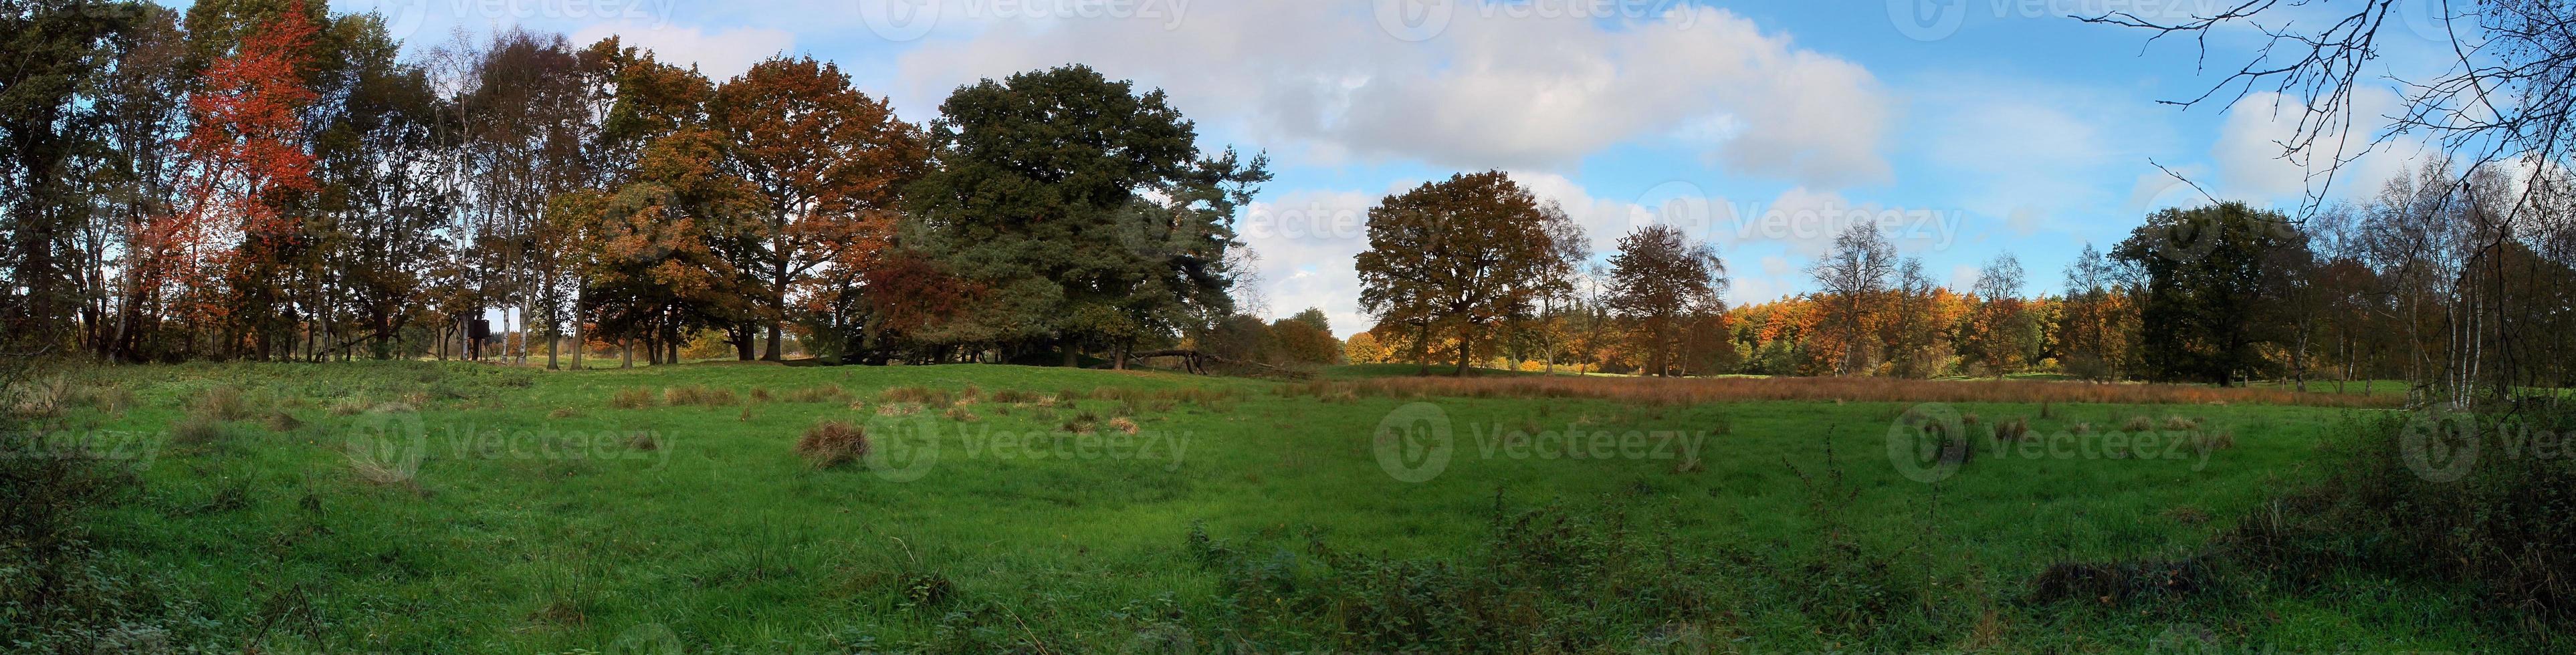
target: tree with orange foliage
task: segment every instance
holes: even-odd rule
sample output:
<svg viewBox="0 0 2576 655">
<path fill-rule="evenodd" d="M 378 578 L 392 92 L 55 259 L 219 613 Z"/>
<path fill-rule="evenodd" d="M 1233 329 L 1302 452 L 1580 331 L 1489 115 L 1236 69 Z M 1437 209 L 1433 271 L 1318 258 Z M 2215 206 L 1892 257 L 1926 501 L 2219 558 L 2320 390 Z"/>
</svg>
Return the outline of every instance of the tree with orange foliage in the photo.
<svg viewBox="0 0 2576 655">
<path fill-rule="evenodd" d="M 768 340 L 762 359 L 777 361 L 781 356 L 781 328 L 793 289 L 808 282 L 815 269 L 834 265 L 862 271 L 888 246 L 895 228 L 900 190 L 927 169 L 927 142 L 919 129 L 896 118 L 888 104 L 854 89 L 849 78 L 834 65 L 807 57 L 792 59 L 781 56 L 765 60 L 718 88 L 712 110 L 715 125 L 730 137 L 733 163 L 758 189 L 769 209 L 756 225 L 762 250 L 747 272 L 761 279 Z"/>
<path fill-rule="evenodd" d="M 140 270 L 155 278 L 146 285 L 180 287 L 181 313 L 200 328 L 214 328 L 216 354 L 269 354 L 270 325 L 287 313 L 278 284 L 286 258 L 304 239 L 301 220 L 285 208 L 296 193 L 315 191 L 314 159 L 307 147 L 299 112 L 317 99 L 301 72 L 316 29 L 299 1 L 241 40 L 239 47 L 208 66 L 187 102 L 192 130 L 176 144 L 185 162 L 179 202 L 172 214 L 136 227 L 133 248 L 146 258 Z"/>
</svg>

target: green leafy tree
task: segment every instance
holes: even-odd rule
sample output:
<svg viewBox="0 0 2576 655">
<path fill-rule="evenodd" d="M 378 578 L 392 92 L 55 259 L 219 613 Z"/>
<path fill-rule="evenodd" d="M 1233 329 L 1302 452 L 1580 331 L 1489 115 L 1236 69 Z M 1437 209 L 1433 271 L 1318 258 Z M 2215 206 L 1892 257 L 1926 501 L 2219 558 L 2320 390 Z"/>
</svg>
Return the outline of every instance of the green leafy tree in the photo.
<svg viewBox="0 0 2576 655">
<path fill-rule="evenodd" d="M 946 100 L 929 134 L 936 168 L 911 187 L 905 202 L 912 215 L 899 237 L 904 245 L 925 252 L 954 274 L 982 286 L 989 342 L 1026 348 L 1054 348 L 1070 366 L 1090 347 L 1115 350 L 1119 365 L 1139 342 L 1162 339 L 1232 314 L 1234 213 L 1268 177 L 1265 158 L 1240 159 L 1232 150 L 1208 157 L 1197 147 L 1195 129 L 1158 90 L 1142 93 L 1084 66 L 1066 66 L 960 87 Z"/>
<path fill-rule="evenodd" d="M 2194 380 L 2227 385 L 2255 374 L 2264 360 L 2257 346 L 2276 337 L 2280 316 L 2268 307 L 2277 305 L 2279 289 L 2269 278 L 2285 274 L 2284 262 L 2301 260 L 2307 252 L 2307 240 L 2283 214 L 2253 209 L 2242 203 L 2232 202 L 2191 209 L 2168 209 L 2156 212 L 2113 251 L 2112 257 L 2140 268 L 2146 281 L 2142 303 L 2141 365 L 2148 377 L 2161 380 Z"/>
</svg>

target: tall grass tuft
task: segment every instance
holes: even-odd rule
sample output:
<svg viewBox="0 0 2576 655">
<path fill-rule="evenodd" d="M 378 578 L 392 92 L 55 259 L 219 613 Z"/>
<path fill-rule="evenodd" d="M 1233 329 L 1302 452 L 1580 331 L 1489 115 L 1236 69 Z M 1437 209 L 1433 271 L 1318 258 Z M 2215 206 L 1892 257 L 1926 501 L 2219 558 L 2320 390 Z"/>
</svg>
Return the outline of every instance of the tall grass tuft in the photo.
<svg viewBox="0 0 2576 655">
<path fill-rule="evenodd" d="M 796 444 L 794 450 L 816 469 L 826 469 L 861 460 L 867 456 L 871 446 L 862 429 L 845 422 L 825 421 L 809 429 Z"/>
<path fill-rule="evenodd" d="M 614 392 L 610 400 L 610 406 L 619 409 L 643 409 L 655 406 L 656 400 L 652 391 L 641 388 L 626 388 Z"/>
</svg>

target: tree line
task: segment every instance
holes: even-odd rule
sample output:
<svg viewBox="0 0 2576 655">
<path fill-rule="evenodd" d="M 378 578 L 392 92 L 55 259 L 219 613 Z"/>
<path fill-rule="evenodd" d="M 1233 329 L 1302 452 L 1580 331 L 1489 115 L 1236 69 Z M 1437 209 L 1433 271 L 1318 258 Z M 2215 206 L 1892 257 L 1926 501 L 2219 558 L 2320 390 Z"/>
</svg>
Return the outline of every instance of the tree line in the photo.
<svg viewBox="0 0 2576 655">
<path fill-rule="evenodd" d="M 1933 281 L 1918 257 L 1906 256 L 1872 223 L 1846 225 L 1810 270 L 1814 292 L 1729 308 L 1718 297 L 1727 287 L 1726 267 L 1713 251 L 1669 225 L 1647 225 L 1619 238 L 1605 263 L 1589 266 L 1589 244 L 1570 219 L 1500 173 L 1464 174 L 1385 198 L 1368 215 L 1369 250 L 1358 257 L 1363 306 L 1378 322 L 1343 343 L 1347 361 L 1511 369 L 1661 375 L 1870 375 L 1912 378 L 2050 373 L 2097 381 L 2135 380 L 2229 384 L 2273 379 L 2304 389 L 2323 381 L 2367 391 L 2381 379 L 2403 382 L 2424 401 L 2463 402 L 2493 390 L 2576 385 L 2576 201 L 2576 175 L 2545 168 L 2519 179 L 2490 166 L 2466 174 L 2438 157 L 2385 181 L 2367 200 L 2330 205 L 2303 217 L 2227 202 L 2158 210 L 2106 251 L 2087 244 L 2064 273 L 2065 287 L 2032 291 L 2018 258 L 2006 252 L 1988 261 L 1964 290 Z"/>
<path fill-rule="evenodd" d="M 1200 151 L 1193 125 L 1158 90 L 1140 91 L 1080 65 L 1033 71 L 957 88 L 930 122 L 905 121 L 831 62 L 777 55 L 723 81 L 610 38 L 588 44 L 514 28 L 479 40 L 461 36 L 409 59 L 376 14 L 336 14 L 300 0 L 207 0 L 182 11 L 126 0 L 3 0 L 0 5 L 7 60 L 0 99 L 1 200 L 0 319 L 17 343 L 117 361 L 445 357 L 559 361 L 603 345 L 650 362 L 675 360 L 697 336 L 714 332 L 742 358 L 780 359 L 789 339 L 818 354 L 864 362 L 1108 358 L 1195 337 L 1235 313 L 1229 290 L 1241 271 L 1232 215 L 1268 177 L 1264 157 Z"/>
</svg>

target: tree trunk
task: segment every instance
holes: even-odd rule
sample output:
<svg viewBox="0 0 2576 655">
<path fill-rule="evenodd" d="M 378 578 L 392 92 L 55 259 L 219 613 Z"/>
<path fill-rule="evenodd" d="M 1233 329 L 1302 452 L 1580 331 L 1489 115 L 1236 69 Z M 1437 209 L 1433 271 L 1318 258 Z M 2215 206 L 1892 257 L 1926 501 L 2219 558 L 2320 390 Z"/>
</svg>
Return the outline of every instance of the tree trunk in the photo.
<svg viewBox="0 0 2576 655">
<path fill-rule="evenodd" d="M 1469 372 L 1471 355 L 1470 346 L 1471 340 L 1467 338 L 1467 334 L 1462 330 L 1459 341 L 1458 350 L 1458 364 L 1455 376 L 1464 378 Z"/>
</svg>

